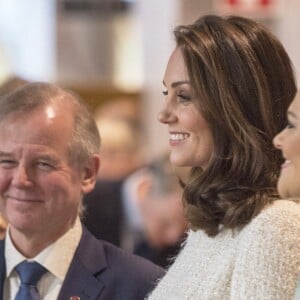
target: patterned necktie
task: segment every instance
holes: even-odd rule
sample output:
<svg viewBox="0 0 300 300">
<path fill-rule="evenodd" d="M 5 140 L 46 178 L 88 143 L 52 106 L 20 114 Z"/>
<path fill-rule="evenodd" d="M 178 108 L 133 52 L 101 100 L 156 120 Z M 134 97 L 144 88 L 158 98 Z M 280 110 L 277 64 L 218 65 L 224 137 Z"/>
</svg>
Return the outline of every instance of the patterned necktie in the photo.
<svg viewBox="0 0 300 300">
<path fill-rule="evenodd" d="M 15 300 L 40 300 L 41 298 L 39 294 L 36 286 L 38 282 L 41 277 L 47 270 L 37 262 L 28 262 L 24 261 L 18 265 L 15 268 L 20 278 L 21 284 L 17 294 Z"/>
</svg>

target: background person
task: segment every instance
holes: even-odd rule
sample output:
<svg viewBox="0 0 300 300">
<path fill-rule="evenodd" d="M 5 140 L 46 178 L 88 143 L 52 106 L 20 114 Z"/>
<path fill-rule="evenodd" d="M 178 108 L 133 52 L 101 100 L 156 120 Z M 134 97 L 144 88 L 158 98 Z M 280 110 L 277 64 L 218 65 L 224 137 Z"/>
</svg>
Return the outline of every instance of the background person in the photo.
<svg viewBox="0 0 300 300">
<path fill-rule="evenodd" d="M 179 180 L 180 172 L 175 173 L 175 171 L 171 166 L 166 155 L 162 154 L 154 159 L 145 167 L 137 171 L 127 178 L 123 186 L 123 195 L 128 218 L 126 226 L 128 232 L 125 232 L 126 240 L 132 252 L 150 260 L 164 267 L 169 266 L 178 252 L 180 246 L 185 237 L 187 226 L 187 222 L 184 216 L 182 198 L 182 189 L 179 184 Z"/>
<path fill-rule="evenodd" d="M 280 149 L 284 158 L 284 162 L 281 167 L 281 171 L 277 186 L 279 194 L 283 198 L 300 197 L 300 187 L 299 183 L 300 169 L 300 101 L 300 95 L 299 90 L 288 110 L 287 115 L 287 125 L 284 130 L 277 134 L 273 141 L 276 148 Z M 297 289 L 295 299 L 300 299 L 300 274 L 298 274 Z M 296 257 L 295 262 L 296 265 L 300 265 L 299 258 L 300 257 Z M 298 222 L 300 222 L 300 213 L 298 216 Z"/>
<path fill-rule="evenodd" d="M 95 188 L 89 193 L 85 195 L 83 200 L 85 211 L 82 217 L 83 222 L 91 233 L 98 238 L 108 241 L 122 248 L 126 248 L 124 236 L 124 228 L 127 218 L 123 194 L 123 184 L 128 176 L 145 165 L 144 154 L 140 128 L 130 119 L 117 115 L 113 115 L 111 109 L 108 116 L 105 110 L 100 110 L 95 116 L 98 129 L 101 135 L 101 147 L 100 151 L 101 161 L 101 168 L 98 174 Z"/>
<path fill-rule="evenodd" d="M 181 26 L 175 29 L 176 47 L 169 60 L 164 77 L 165 103 L 158 120 L 167 125 L 170 135 L 171 161 L 173 165 L 193 167 L 191 179 L 185 186 L 184 193 L 186 215 L 191 228 L 184 247 L 171 267 L 148 299 L 154 300 L 171 299 L 273 299 L 290 299 L 294 296 L 297 278 L 300 272 L 300 224 L 299 220 L 300 202 L 278 199 L 276 192 L 276 183 L 281 162 L 280 155 L 272 145 L 273 135 L 284 127 L 285 121 L 284 113 L 295 95 L 296 87 L 290 59 L 279 41 L 263 26 L 249 19 L 238 17 L 203 16 L 191 25 Z"/>
<path fill-rule="evenodd" d="M 0 295 L 5 299 L 24 299 L 22 292 L 39 293 L 41 298 L 47 300 L 57 299 L 62 300 L 71 298 L 108 300 L 143 299 L 162 272 L 160 268 L 140 258 L 129 254 L 103 241 L 96 240 L 81 224 L 79 218 L 82 196 L 93 189 L 100 163 L 99 154 L 100 137 L 95 122 L 80 99 L 56 86 L 44 83 L 34 83 L 25 85 L 0 99 L 0 204 L 9 225 L 5 240 L 0 241 Z M 38 282 L 24 281 L 24 267 L 26 272 L 37 267 L 42 276 Z M 37 289 L 28 290 L 32 285 L 37 285 Z M 23 286 L 23 281 L 29 284 Z"/>
<path fill-rule="evenodd" d="M 299 183 L 300 179 L 300 126 L 299 128 L 300 120 L 300 92 L 298 91 L 293 101 L 288 109 L 287 114 L 287 126 L 279 133 L 275 137 L 273 141 L 275 147 L 281 150 L 284 161 L 281 167 L 281 172 L 278 181 L 278 192 L 282 198 L 300 197 L 300 187 Z"/>
<path fill-rule="evenodd" d="M 98 175 L 101 180 L 112 181 L 121 181 L 127 176 L 142 166 L 145 162 L 144 140 L 143 139 L 144 135 L 140 120 L 139 106 L 137 102 L 130 98 L 123 97 L 123 98 L 110 99 L 96 109 L 93 114 L 97 124 L 97 126 L 101 134 L 101 147 L 100 151 L 101 159 L 101 168 Z"/>
<path fill-rule="evenodd" d="M 85 211 L 83 217 L 83 221 L 91 232 L 98 238 L 110 241 L 116 245 L 128 251 L 148 259 L 164 267 L 170 265 L 172 259 L 177 253 L 180 245 L 184 237 L 187 227 L 187 223 L 183 213 L 182 193 L 182 189 L 179 185 L 178 178 L 175 170 L 171 167 L 167 156 L 164 154 L 152 160 L 148 165 L 146 165 L 140 168 L 125 178 L 120 186 L 118 181 L 114 182 L 112 181 L 98 180 L 95 189 L 84 197 Z"/>
<path fill-rule="evenodd" d="M 145 160 L 144 149 L 142 141 L 142 134 L 139 126 L 131 121 L 126 119 L 105 117 L 104 118 L 96 119 L 97 126 L 101 136 L 101 147 L 100 151 L 101 161 L 101 168 L 98 174 L 98 179 L 109 181 L 121 181 L 136 170 L 145 164 Z"/>
<path fill-rule="evenodd" d="M 183 238 L 187 229 L 187 222 L 184 216 L 182 197 L 182 188 L 179 183 L 179 179 L 181 179 L 181 171 L 172 167 L 169 161 L 168 155 L 164 154 L 152 161 L 144 171 L 144 178 L 140 182 L 137 188 L 137 201 L 141 216 L 143 226 L 143 230 L 147 240 L 151 246 L 158 249 L 162 249 L 165 247 L 171 247 L 177 245 Z"/>
</svg>

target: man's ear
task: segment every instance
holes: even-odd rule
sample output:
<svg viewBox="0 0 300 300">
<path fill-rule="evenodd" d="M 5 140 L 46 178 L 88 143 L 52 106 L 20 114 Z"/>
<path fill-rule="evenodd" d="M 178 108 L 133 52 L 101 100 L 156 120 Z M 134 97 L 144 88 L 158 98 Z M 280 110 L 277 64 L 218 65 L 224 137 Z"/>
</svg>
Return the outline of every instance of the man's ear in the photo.
<svg viewBox="0 0 300 300">
<path fill-rule="evenodd" d="M 152 177 L 148 175 L 145 175 L 138 183 L 136 189 L 136 198 L 140 203 L 140 204 L 144 202 L 147 198 L 153 185 Z"/>
<path fill-rule="evenodd" d="M 90 157 L 90 158 L 86 164 L 83 169 L 82 184 L 82 191 L 84 194 L 88 193 L 93 190 L 94 187 L 96 182 L 97 176 L 100 166 L 100 159 L 99 155 L 95 154 L 94 155 Z"/>
</svg>

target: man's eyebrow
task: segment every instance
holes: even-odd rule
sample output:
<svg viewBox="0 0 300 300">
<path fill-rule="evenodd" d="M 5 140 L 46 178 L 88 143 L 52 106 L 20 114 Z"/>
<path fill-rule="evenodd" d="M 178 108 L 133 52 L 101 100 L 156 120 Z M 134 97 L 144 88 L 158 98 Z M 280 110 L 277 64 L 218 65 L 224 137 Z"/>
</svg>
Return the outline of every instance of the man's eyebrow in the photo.
<svg viewBox="0 0 300 300">
<path fill-rule="evenodd" d="M 47 161 L 56 162 L 58 161 L 58 158 L 54 156 L 46 154 L 40 154 L 42 155 L 38 155 L 36 159 L 47 160 Z"/>
<path fill-rule="evenodd" d="M 183 81 L 177 81 L 172 83 L 171 86 L 173 88 L 174 88 L 181 85 L 186 84 L 190 84 L 190 81 L 185 81 L 187 80 Z M 166 86 L 165 82 L 163 80 L 163 85 Z"/>
</svg>

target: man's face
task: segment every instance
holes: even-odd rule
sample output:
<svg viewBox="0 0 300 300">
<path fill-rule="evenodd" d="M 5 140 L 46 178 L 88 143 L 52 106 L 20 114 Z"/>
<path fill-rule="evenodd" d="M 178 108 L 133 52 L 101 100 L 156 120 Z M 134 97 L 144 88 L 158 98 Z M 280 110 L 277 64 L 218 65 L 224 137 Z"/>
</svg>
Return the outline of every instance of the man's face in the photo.
<svg viewBox="0 0 300 300">
<path fill-rule="evenodd" d="M 187 222 L 184 215 L 182 200 L 182 191 L 178 188 L 170 193 L 153 198 L 149 198 L 144 204 L 142 208 L 142 212 L 146 236 L 150 244 L 151 245 L 156 248 L 160 248 L 174 246 L 182 239 L 187 229 Z"/>
<path fill-rule="evenodd" d="M 72 133 L 72 113 L 52 105 L 40 108 L 32 112 L 21 115 L 10 114 L 0 125 L 0 194 L 1 208 L 10 223 L 12 236 L 15 231 L 27 236 L 38 235 L 49 236 L 54 240 L 64 233 L 72 224 L 77 215 L 83 186 L 83 174 L 75 168 L 69 165 L 68 148 Z"/>
</svg>

